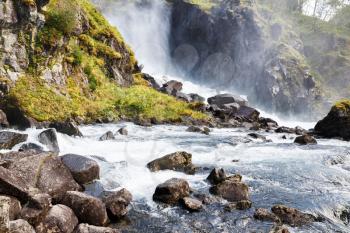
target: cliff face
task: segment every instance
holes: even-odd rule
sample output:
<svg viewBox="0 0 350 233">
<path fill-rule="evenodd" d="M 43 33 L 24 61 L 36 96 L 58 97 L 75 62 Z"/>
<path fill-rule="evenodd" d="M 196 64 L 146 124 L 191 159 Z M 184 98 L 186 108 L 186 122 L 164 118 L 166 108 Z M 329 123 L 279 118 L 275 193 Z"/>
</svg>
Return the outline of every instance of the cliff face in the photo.
<svg viewBox="0 0 350 233">
<path fill-rule="evenodd" d="M 90 122 L 98 120 L 109 121 L 122 118 L 127 119 L 147 119 L 154 118 L 160 121 L 178 121 L 185 116 L 190 118 L 193 114 L 203 119 L 204 115 L 195 113 L 188 104 L 177 101 L 173 98 L 162 94 L 147 86 L 141 77 L 140 71 L 133 53 L 117 30 L 108 23 L 105 19 L 88 0 L 6 0 L 0 2 L 0 96 L 1 94 L 0 109 L 5 110 L 11 124 L 18 124 L 25 118 L 30 118 L 34 121 L 61 121 L 72 119 L 82 122 Z M 151 112 L 148 106 L 157 106 L 157 111 Z"/>
<path fill-rule="evenodd" d="M 177 0 L 172 2 L 173 6 L 170 42 L 174 60 L 178 66 L 185 70 L 198 81 L 206 82 L 219 89 L 232 89 L 247 95 L 251 102 L 261 106 L 268 110 L 283 113 L 307 115 L 315 111 L 319 106 L 320 92 L 315 79 L 311 76 L 310 68 L 304 58 L 302 41 L 294 34 L 292 29 L 278 23 L 272 24 L 267 20 L 273 16 L 267 11 L 258 13 L 257 9 L 253 6 L 234 1 L 230 1 L 219 3 L 214 3 L 212 8 L 206 9 L 201 5 L 191 3 L 191 1 Z"/>
</svg>

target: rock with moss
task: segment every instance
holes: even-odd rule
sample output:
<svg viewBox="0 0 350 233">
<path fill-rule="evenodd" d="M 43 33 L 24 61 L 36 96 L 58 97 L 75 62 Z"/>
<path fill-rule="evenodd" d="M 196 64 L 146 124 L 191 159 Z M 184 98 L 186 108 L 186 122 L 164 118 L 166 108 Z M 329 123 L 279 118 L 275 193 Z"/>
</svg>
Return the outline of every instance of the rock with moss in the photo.
<svg viewBox="0 0 350 233">
<path fill-rule="evenodd" d="M 315 133 L 321 136 L 328 138 L 342 138 L 346 140 L 350 140 L 350 100 L 342 100 L 335 104 L 331 109 L 327 116 L 316 124 L 315 129 Z"/>
</svg>

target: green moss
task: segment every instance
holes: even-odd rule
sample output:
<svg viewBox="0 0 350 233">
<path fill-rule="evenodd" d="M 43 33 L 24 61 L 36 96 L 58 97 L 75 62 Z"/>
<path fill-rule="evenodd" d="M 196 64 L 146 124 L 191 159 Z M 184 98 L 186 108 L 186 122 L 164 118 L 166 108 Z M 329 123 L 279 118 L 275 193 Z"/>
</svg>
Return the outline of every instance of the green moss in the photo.
<svg viewBox="0 0 350 233">
<path fill-rule="evenodd" d="M 344 99 L 336 103 L 333 107 L 334 108 L 338 110 L 340 110 L 344 112 L 350 112 L 350 100 L 348 99 Z"/>
</svg>

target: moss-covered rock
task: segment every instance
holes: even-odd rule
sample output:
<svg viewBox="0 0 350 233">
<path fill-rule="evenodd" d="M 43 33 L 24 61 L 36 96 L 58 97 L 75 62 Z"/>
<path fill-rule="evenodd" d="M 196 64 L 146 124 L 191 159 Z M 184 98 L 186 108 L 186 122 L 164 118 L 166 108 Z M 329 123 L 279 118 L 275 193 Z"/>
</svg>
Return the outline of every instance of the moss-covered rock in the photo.
<svg viewBox="0 0 350 233">
<path fill-rule="evenodd" d="M 337 137 L 343 138 L 346 140 L 350 140 L 350 99 L 345 99 L 338 102 L 333 106 L 328 114 L 323 120 L 319 121 L 315 127 L 315 132 L 321 136 L 328 138 L 332 138 Z"/>
<path fill-rule="evenodd" d="M 116 28 L 112 27 L 94 6 L 87 0 L 38 0 L 34 2 L 6 0 L 3 4 L 9 13 L 6 17 L 0 18 L 1 22 L 6 20 L 6 29 L 0 29 L 0 34 L 5 40 L 0 45 L 0 95 L 6 97 L 1 99 L 0 107 L 5 110 L 15 108 L 20 110 L 24 115 L 40 122 L 47 121 L 63 121 L 73 118 L 82 119 L 86 122 L 93 122 L 97 120 L 110 121 L 121 119 L 136 120 L 149 120 L 154 119 L 158 122 L 180 122 L 185 117 L 203 120 L 208 119 L 205 115 L 194 110 L 193 105 L 178 101 L 174 98 L 160 93 L 147 86 L 147 82 L 143 80 L 133 52 L 125 42 Z M 32 14 L 31 18 L 21 16 L 22 12 L 25 7 L 30 7 Z M 21 24 L 16 23 L 21 20 Z"/>
</svg>

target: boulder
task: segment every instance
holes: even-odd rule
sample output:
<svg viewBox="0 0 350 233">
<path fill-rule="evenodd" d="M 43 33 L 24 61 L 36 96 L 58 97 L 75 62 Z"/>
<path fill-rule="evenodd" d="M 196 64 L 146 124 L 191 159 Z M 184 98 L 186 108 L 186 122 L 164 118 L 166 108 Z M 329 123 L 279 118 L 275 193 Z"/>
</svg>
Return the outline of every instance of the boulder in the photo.
<svg viewBox="0 0 350 233">
<path fill-rule="evenodd" d="M 143 78 L 144 79 L 150 83 L 153 88 L 158 90 L 158 89 L 162 88 L 161 87 L 155 79 L 155 78 L 148 74 L 144 73 L 142 74 Z"/>
<path fill-rule="evenodd" d="M 183 84 L 180 82 L 173 80 L 170 81 L 164 84 L 163 85 L 160 89 L 160 91 L 169 95 L 176 96 L 176 94 L 182 90 Z"/>
<path fill-rule="evenodd" d="M 188 103 L 191 102 L 191 97 L 188 95 L 184 93 L 180 92 L 176 92 L 175 97 L 178 99 Z"/>
<path fill-rule="evenodd" d="M 8 233 L 9 231 L 9 224 L 10 218 L 9 220 L 10 212 L 10 200 L 8 197 L 0 196 L 0 232 Z"/>
<path fill-rule="evenodd" d="M 9 127 L 9 123 L 7 119 L 6 115 L 1 109 L 0 111 L 0 128 L 7 128 Z"/>
<path fill-rule="evenodd" d="M 37 144 L 33 143 L 24 143 L 26 144 L 22 144 L 18 151 L 21 152 L 31 151 L 42 152 L 44 151 L 44 148 L 41 146 Z"/>
<path fill-rule="evenodd" d="M 299 126 L 296 126 L 295 129 L 295 133 L 298 135 L 302 135 L 307 134 L 307 130 L 306 130 Z"/>
<path fill-rule="evenodd" d="M 100 137 L 99 139 L 100 141 L 113 140 L 115 139 L 113 132 L 109 131 L 107 132 Z"/>
<path fill-rule="evenodd" d="M 21 219 L 25 219 L 27 221 L 32 225 L 35 226 L 41 222 L 42 222 L 49 210 L 51 206 L 51 197 L 47 194 L 37 194 L 30 200 L 26 203 L 21 211 L 20 216 L 21 214 Z"/>
<path fill-rule="evenodd" d="M 294 134 L 296 133 L 295 128 L 291 128 L 283 126 L 280 127 L 275 130 L 276 133 L 283 133 Z"/>
<path fill-rule="evenodd" d="M 47 129 L 39 134 L 38 138 L 40 143 L 47 146 L 48 149 L 53 152 L 57 153 L 60 151 L 59 149 L 57 137 L 56 130 L 54 129 Z"/>
<path fill-rule="evenodd" d="M 10 165 L 14 162 L 26 157 L 32 156 L 36 154 L 41 153 L 34 150 L 30 150 L 21 152 L 23 151 L 16 152 L 14 151 L 2 154 L 0 154 L 0 163 L 2 167 L 9 168 Z"/>
<path fill-rule="evenodd" d="M 220 196 L 225 199 L 232 202 L 236 202 L 244 200 L 249 200 L 249 189 L 247 185 L 236 180 L 230 179 L 228 179 L 210 188 L 210 191 L 212 194 Z"/>
<path fill-rule="evenodd" d="M 276 205 L 271 208 L 271 210 L 274 214 L 278 216 L 282 223 L 284 223 L 294 227 L 300 226 L 312 223 L 316 220 L 314 216 L 310 214 L 303 213 L 297 209 L 288 207 L 283 205 Z"/>
<path fill-rule="evenodd" d="M 78 218 L 79 222 L 86 223 L 98 226 L 103 226 L 108 222 L 108 218 L 105 205 L 100 199 L 96 198 L 80 192 L 72 191 L 68 191 L 63 197 L 58 200 L 59 203 L 70 207 Z"/>
<path fill-rule="evenodd" d="M 207 178 L 207 179 L 211 184 L 216 185 L 224 181 L 227 177 L 226 173 L 223 168 L 214 168 L 211 172 Z"/>
<path fill-rule="evenodd" d="M 350 100 L 344 100 L 335 104 L 331 109 L 327 116 L 323 119 L 318 122 L 315 127 L 315 133 L 323 137 L 328 138 L 334 138 L 339 137 L 349 141 L 350 139 Z"/>
<path fill-rule="evenodd" d="M 242 106 L 238 109 L 237 113 L 234 114 L 234 116 L 243 118 L 254 121 L 258 121 L 259 119 L 260 112 L 255 109 L 251 107 L 246 106 Z"/>
<path fill-rule="evenodd" d="M 15 220 L 19 218 L 22 207 L 20 201 L 17 199 L 13 197 L 9 196 L 0 196 L 0 198 L 1 200 L 8 199 L 9 203 L 9 219 L 10 221 Z"/>
<path fill-rule="evenodd" d="M 17 174 L 7 169 L 0 166 L 0 194 L 3 195 L 7 195 L 15 197 L 22 202 L 26 202 L 30 199 L 31 191 L 31 187 Z"/>
<path fill-rule="evenodd" d="M 41 190 L 42 192 L 47 193 L 54 197 L 61 194 L 71 190 L 79 190 L 82 188 L 75 181 L 72 176 L 68 168 L 64 165 L 59 157 L 49 152 L 25 157 L 14 162 L 9 166 L 9 170 L 19 176 L 28 184 Z"/>
<path fill-rule="evenodd" d="M 72 233 L 77 225 L 78 225 L 78 220 L 73 211 L 73 210 L 68 207 L 64 205 L 54 205 L 43 220 L 41 224 L 36 227 L 36 232 L 39 233 L 55 232 L 56 233 Z"/>
<path fill-rule="evenodd" d="M 201 133 L 207 135 L 209 135 L 210 131 L 210 129 L 206 127 L 202 128 L 201 128 L 197 126 L 191 126 L 185 131 L 190 132 Z"/>
<path fill-rule="evenodd" d="M 257 208 L 259 209 L 256 209 L 254 214 L 254 218 L 261 221 L 280 222 L 280 219 L 274 214 L 269 211 L 269 210 L 261 208 Z"/>
<path fill-rule="evenodd" d="M 248 200 L 241 200 L 243 201 L 239 201 L 234 203 L 230 203 L 225 206 L 225 210 L 228 211 L 239 210 L 243 210 L 250 209 L 252 206 L 252 202 Z"/>
<path fill-rule="evenodd" d="M 318 144 L 317 143 L 316 139 L 313 136 L 306 134 L 305 135 L 297 137 L 296 138 L 294 142 L 295 143 L 302 145 L 314 144 Z"/>
<path fill-rule="evenodd" d="M 196 199 L 188 197 L 184 197 L 182 200 L 183 205 L 187 210 L 192 211 L 198 211 L 202 209 L 203 207 L 203 206 L 202 202 Z"/>
<path fill-rule="evenodd" d="M 84 156 L 72 154 L 66 154 L 61 157 L 62 162 L 67 166 L 75 180 L 80 184 L 86 184 L 91 182 L 96 179 L 99 179 L 100 171 L 100 169 L 98 163 L 94 160 Z"/>
<path fill-rule="evenodd" d="M 264 128 L 271 129 L 276 128 L 278 127 L 278 123 L 272 119 L 270 118 L 266 118 L 260 117 L 259 120 L 260 125 Z"/>
<path fill-rule="evenodd" d="M 120 128 L 117 132 L 121 135 L 127 136 L 128 135 L 128 131 L 126 127 L 121 127 L 123 128 Z"/>
<path fill-rule="evenodd" d="M 50 124 L 49 127 L 57 130 L 57 132 L 71 136 L 76 136 L 81 137 L 83 136 L 79 129 L 78 128 L 74 123 L 70 121 L 65 121 L 67 122 L 55 122 Z"/>
<path fill-rule="evenodd" d="M 16 145 L 20 143 L 24 142 L 27 140 L 28 136 L 27 134 L 22 134 L 13 132 L 5 131 L 1 131 L 0 134 L 0 150 L 3 149 L 11 149 Z"/>
<path fill-rule="evenodd" d="M 176 152 L 171 154 L 170 154 L 155 160 L 147 164 L 147 167 L 153 172 L 159 171 L 162 170 L 172 170 L 182 172 L 184 172 L 188 174 L 194 174 L 195 170 L 195 168 L 193 164 L 192 163 L 192 155 L 186 152 Z"/>
<path fill-rule="evenodd" d="M 106 207 L 108 215 L 111 219 L 117 219 L 122 217 L 126 215 L 128 211 L 128 206 L 132 200 L 132 195 L 129 191 L 125 189 L 122 189 L 116 192 L 108 192 L 103 196 L 102 200 L 104 203 Z"/>
<path fill-rule="evenodd" d="M 115 229 L 104 227 L 99 227 L 86 224 L 79 224 L 74 233 L 119 233 L 119 231 Z"/>
<path fill-rule="evenodd" d="M 220 108 L 224 108 L 224 105 L 229 104 L 236 103 L 240 105 L 238 106 L 245 106 L 247 105 L 247 101 L 239 96 L 237 96 L 230 94 L 221 94 L 213 97 L 208 98 L 208 103 L 211 105 L 215 105 L 219 107 Z"/>
<path fill-rule="evenodd" d="M 36 233 L 36 232 L 32 226 L 26 221 L 22 219 L 17 219 L 19 220 L 11 221 L 10 222 L 10 232 L 13 233 Z"/>
<path fill-rule="evenodd" d="M 198 102 L 202 103 L 205 102 L 205 98 L 199 95 L 194 93 L 189 93 L 191 94 L 188 94 L 191 100 L 189 101 L 192 102 Z"/>
<path fill-rule="evenodd" d="M 190 188 L 188 182 L 183 179 L 173 178 L 157 186 L 154 194 L 153 195 L 153 200 L 161 202 L 172 205 L 178 203 L 179 200 L 185 197 L 188 197 L 190 193 Z"/>
</svg>

